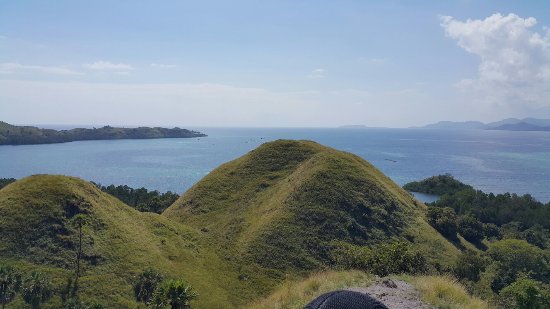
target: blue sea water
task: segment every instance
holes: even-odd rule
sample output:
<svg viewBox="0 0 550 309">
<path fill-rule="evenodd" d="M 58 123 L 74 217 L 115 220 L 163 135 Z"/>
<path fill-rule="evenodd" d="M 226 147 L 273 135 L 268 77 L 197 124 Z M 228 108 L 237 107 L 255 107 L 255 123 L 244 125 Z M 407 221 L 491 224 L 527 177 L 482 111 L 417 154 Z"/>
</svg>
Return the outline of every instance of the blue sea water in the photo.
<svg viewBox="0 0 550 309">
<path fill-rule="evenodd" d="M 497 193 L 512 192 L 520 194 L 529 193 L 539 200 L 546 202 L 550 201 L 550 132 L 523 132 L 468 130 L 368 129 L 261 128 L 191 128 L 208 134 L 208 137 L 187 139 L 88 141 L 46 145 L 0 146 L 0 177 L 10 177 L 19 178 L 33 174 L 43 173 L 72 175 L 103 184 L 126 184 L 130 186 L 182 193 L 220 164 L 236 158 L 265 142 L 277 139 L 306 139 L 356 154 L 366 159 L 399 184 L 439 174 L 449 173 L 464 182 L 484 191 Z"/>
</svg>

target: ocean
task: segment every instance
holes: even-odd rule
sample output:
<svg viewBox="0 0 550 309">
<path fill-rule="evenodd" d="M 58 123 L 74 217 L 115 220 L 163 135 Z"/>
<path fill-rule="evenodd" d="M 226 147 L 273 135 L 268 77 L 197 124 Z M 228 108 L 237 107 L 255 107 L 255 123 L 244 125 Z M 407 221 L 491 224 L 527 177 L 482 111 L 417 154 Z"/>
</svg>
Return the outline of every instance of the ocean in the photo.
<svg viewBox="0 0 550 309">
<path fill-rule="evenodd" d="M 0 146 L 0 178 L 21 178 L 29 175 L 42 173 L 71 175 L 106 185 L 112 184 L 183 193 L 217 166 L 240 156 L 266 142 L 278 139 L 306 139 L 358 155 L 366 159 L 400 185 L 434 175 L 449 173 L 464 182 L 486 192 L 528 194 L 543 202 L 550 202 L 550 132 L 525 132 L 469 130 L 382 129 L 300 128 L 189 128 L 208 134 L 208 137 L 188 139 L 86 141 L 45 145 Z"/>
</svg>

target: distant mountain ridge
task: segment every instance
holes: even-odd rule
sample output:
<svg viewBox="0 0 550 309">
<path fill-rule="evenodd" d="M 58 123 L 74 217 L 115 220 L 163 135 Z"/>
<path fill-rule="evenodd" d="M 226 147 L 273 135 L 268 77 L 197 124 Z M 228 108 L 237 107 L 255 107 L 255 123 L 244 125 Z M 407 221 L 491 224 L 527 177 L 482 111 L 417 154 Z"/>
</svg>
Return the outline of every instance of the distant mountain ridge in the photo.
<svg viewBox="0 0 550 309">
<path fill-rule="evenodd" d="M 172 128 L 172 129 L 156 127 L 121 128 L 106 126 L 99 128 L 85 129 L 87 128 L 78 128 L 67 130 L 44 129 L 32 126 L 16 126 L 0 121 L 0 145 L 22 145 L 41 144 L 62 143 L 74 141 L 95 140 L 132 139 L 178 138 L 202 137 L 206 135 L 199 132 L 178 128 Z"/>
<path fill-rule="evenodd" d="M 520 131 L 550 131 L 550 119 L 542 119 L 532 118 L 527 118 L 522 119 L 512 118 L 508 118 L 497 122 L 485 123 L 477 121 L 466 121 L 462 122 L 442 121 L 424 126 L 414 128 L 425 129 L 451 129 L 455 130 L 466 129 L 495 130 Z"/>
</svg>

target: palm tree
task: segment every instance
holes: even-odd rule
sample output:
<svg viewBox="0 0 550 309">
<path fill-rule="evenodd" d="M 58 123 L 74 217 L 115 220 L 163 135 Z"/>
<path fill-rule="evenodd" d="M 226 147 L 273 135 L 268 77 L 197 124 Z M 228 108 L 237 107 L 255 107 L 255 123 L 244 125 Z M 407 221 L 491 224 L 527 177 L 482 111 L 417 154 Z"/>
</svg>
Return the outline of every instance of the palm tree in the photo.
<svg viewBox="0 0 550 309">
<path fill-rule="evenodd" d="M 45 302 L 51 298 L 52 293 L 49 280 L 46 276 L 39 272 L 32 272 L 23 282 L 22 295 L 25 302 L 30 305 L 34 309 L 39 309 L 41 304 Z"/>
<path fill-rule="evenodd" d="M 188 283 L 182 279 L 172 280 L 165 281 L 165 282 L 157 288 L 153 296 L 152 303 L 153 308 L 165 308 L 168 304 L 171 309 L 186 309 L 191 308 L 190 302 L 198 296 L 198 295 Z"/>
<path fill-rule="evenodd" d="M 136 299 L 147 304 L 152 300 L 154 291 L 157 287 L 164 279 L 162 275 L 151 268 L 147 268 L 143 273 L 141 273 L 138 277 L 134 286 L 134 290 Z"/>
<path fill-rule="evenodd" d="M 86 216 L 82 214 L 78 214 L 73 218 L 73 222 L 76 226 L 78 228 L 79 234 L 79 239 L 77 255 L 76 266 L 76 280 L 75 285 L 78 285 L 78 280 L 80 276 L 80 261 L 82 257 L 82 240 L 83 234 L 82 229 L 83 225 L 85 225 L 87 221 L 87 217 Z"/>
<path fill-rule="evenodd" d="M 13 267 L 0 265 L 0 298 L 1 308 L 4 309 L 6 304 L 10 303 L 15 297 L 20 288 L 21 282 L 21 276 Z"/>
</svg>

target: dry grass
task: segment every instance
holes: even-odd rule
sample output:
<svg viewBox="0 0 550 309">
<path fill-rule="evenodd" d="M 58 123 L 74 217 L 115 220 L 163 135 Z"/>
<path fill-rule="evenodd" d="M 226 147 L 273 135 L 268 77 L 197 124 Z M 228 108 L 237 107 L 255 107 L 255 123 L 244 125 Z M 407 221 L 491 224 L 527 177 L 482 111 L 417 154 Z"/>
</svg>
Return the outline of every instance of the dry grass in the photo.
<svg viewBox="0 0 550 309">
<path fill-rule="evenodd" d="M 342 272 L 328 271 L 313 275 L 305 280 L 297 282 L 288 282 L 284 284 L 272 294 L 266 298 L 251 304 L 244 308 L 251 309 L 281 309 L 302 308 L 313 299 L 320 295 L 329 291 L 339 290 L 351 287 L 365 287 L 373 283 L 375 277 L 366 273 L 358 271 L 348 271 Z"/>
<path fill-rule="evenodd" d="M 465 288 L 454 279 L 449 277 L 431 276 L 423 276 L 419 277 L 414 277 L 410 279 L 411 283 L 416 287 L 421 294 L 423 300 L 437 308 L 448 309 L 486 309 L 490 308 L 487 302 L 472 296 L 467 292 Z"/>
</svg>

